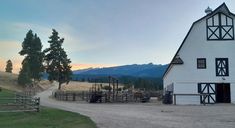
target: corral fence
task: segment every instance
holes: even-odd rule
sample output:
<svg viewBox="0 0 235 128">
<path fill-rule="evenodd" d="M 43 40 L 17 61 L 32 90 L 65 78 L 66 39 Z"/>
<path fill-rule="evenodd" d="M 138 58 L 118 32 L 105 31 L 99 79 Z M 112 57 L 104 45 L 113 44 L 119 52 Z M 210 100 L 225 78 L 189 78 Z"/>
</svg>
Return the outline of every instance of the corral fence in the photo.
<svg viewBox="0 0 235 128">
<path fill-rule="evenodd" d="M 12 112 L 29 111 L 34 111 L 39 112 L 40 110 L 40 98 L 31 97 L 24 95 L 21 93 L 15 93 L 15 97 L 11 98 L 6 97 L 2 98 L 0 98 L 0 112 Z"/>
<path fill-rule="evenodd" d="M 89 96 L 87 95 L 89 95 L 88 92 L 84 91 L 61 91 L 57 90 L 57 91 L 52 92 L 52 95 L 55 99 L 65 101 L 85 101 L 87 100 Z"/>
<path fill-rule="evenodd" d="M 65 91 L 57 90 L 53 92 L 52 95 L 55 99 L 65 101 L 81 101 L 94 102 L 98 102 L 102 103 L 111 102 L 146 102 L 148 101 L 150 97 L 145 97 L 147 96 L 142 94 L 144 93 L 136 92 L 120 92 L 114 95 L 113 92 L 105 91 L 94 92 L 86 91 Z"/>
</svg>

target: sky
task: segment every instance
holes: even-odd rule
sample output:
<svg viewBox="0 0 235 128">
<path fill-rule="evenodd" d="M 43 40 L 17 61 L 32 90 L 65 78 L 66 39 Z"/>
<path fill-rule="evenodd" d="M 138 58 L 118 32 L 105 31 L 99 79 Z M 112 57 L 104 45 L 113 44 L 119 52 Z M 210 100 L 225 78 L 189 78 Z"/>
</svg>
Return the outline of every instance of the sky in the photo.
<svg viewBox="0 0 235 128">
<path fill-rule="evenodd" d="M 161 64 L 165 64 L 169 63 L 189 30 L 193 22 L 206 15 L 204 11 L 209 5 L 213 10 L 225 2 L 231 12 L 235 13 L 235 0 L 1 0 L 0 9 L 0 70 L 4 72 L 7 59 L 13 60 L 13 72 L 18 73 L 20 69 L 23 57 L 18 54 L 21 49 L 21 45 L 27 33 L 30 29 L 40 37 L 43 45 L 43 49 L 49 47 L 48 41 L 53 29 L 58 30 L 60 38 L 65 38 L 63 45 L 69 57 L 72 61 L 71 65 L 73 70 L 94 67 L 106 67 L 130 64 L 144 64 L 148 63 Z"/>
</svg>

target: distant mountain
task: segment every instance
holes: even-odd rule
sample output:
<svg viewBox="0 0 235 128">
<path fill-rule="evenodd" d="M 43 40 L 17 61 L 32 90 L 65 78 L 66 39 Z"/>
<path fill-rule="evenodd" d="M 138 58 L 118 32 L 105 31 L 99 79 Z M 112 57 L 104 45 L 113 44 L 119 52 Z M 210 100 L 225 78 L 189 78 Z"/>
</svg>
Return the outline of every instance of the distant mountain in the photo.
<svg viewBox="0 0 235 128">
<path fill-rule="evenodd" d="M 125 76 L 142 77 L 162 77 L 168 65 L 157 65 L 150 63 L 149 64 L 145 64 L 137 65 L 139 64 L 128 65 L 112 67 L 104 68 L 92 68 L 80 70 L 73 71 L 73 74 L 76 75 L 87 75 L 104 76 Z"/>
</svg>

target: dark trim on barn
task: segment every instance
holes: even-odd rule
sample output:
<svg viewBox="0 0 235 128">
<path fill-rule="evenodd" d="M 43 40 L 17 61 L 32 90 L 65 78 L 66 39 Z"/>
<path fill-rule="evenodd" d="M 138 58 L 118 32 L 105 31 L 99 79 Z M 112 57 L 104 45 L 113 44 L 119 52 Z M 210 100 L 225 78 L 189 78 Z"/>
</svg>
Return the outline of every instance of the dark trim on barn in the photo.
<svg viewBox="0 0 235 128">
<path fill-rule="evenodd" d="M 216 72 L 216 76 L 229 76 L 229 62 L 228 58 L 216 58 L 215 60 L 215 64 L 216 70 L 215 68 Z"/>
<path fill-rule="evenodd" d="M 206 94 L 206 96 L 200 96 L 200 100 L 201 104 L 206 104 L 223 103 L 231 103 L 231 90 L 230 88 L 231 84 L 229 83 L 198 83 L 198 93 L 201 94 Z"/>
<path fill-rule="evenodd" d="M 228 12 L 230 16 L 231 15 L 235 17 L 235 14 L 231 13 L 225 3 L 222 4 L 209 14 L 208 14 L 194 22 L 193 23 L 190 28 L 186 36 L 181 44 L 173 58 L 167 68 L 164 74 L 163 75 L 163 79 L 168 72 L 170 68 L 173 64 L 174 63 L 172 63 L 174 59 L 178 54 L 184 43 L 188 37 L 190 32 L 191 32 L 192 29 L 195 24 L 200 21 L 207 17 L 210 17 L 216 13 L 217 13 L 218 10 L 224 6 Z"/>
<path fill-rule="evenodd" d="M 207 67 L 206 62 L 206 58 L 197 58 L 197 69 L 206 69 Z M 199 61 L 203 61 L 205 63 L 203 64 L 205 65 L 201 66 Z"/>
<path fill-rule="evenodd" d="M 216 93 L 215 89 L 214 89 L 215 87 L 216 85 L 215 83 L 198 83 L 198 93 L 203 94 L 209 94 L 205 96 L 206 97 L 200 96 L 200 100 L 201 104 L 203 103 L 208 104 L 212 104 L 216 103 Z M 213 87 L 214 85 L 214 87 L 213 89 L 212 85 Z"/>
<path fill-rule="evenodd" d="M 182 59 L 178 56 L 177 56 L 173 59 L 172 64 L 175 64 L 180 65 L 184 63 Z"/>
<path fill-rule="evenodd" d="M 219 13 L 216 13 L 210 17 L 209 16 L 206 20 L 206 26 L 207 30 L 206 28 L 207 40 L 210 41 L 215 41 L 234 40 L 234 25 L 233 18 L 232 18 L 226 14 L 221 12 L 217 12 Z M 218 16 L 218 24 L 216 25 L 214 24 L 215 18 L 214 18 L 217 14 Z M 222 15 L 225 16 L 226 20 L 225 24 L 222 24 Z M 228 18 L 230 19 L 232 24 L 230 26 L 228 23 Z M 211 23 L 213 24 L 208 24 L 209 20 L 213 21 Z M 229 38 L 225 38 L 228 34 Z M 229 28 L 227 31 L 226 28 Z M 218 35 L 215 33 L 218 32 Z M 211 34 L 208 33 L 211 32 Z M 211 37 L 215 36 L 214 37 L 214 38 Z M 224 35 L 223 33 L 224 31 Z"/>
</svg>

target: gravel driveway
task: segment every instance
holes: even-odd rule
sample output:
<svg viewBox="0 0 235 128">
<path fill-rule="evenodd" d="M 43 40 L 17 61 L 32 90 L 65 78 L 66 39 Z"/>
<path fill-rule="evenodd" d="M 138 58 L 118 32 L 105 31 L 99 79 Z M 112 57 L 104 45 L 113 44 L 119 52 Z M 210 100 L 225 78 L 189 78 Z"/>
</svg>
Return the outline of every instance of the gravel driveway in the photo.
<svg viewBox="0 0 235 128">
<path fill-rule="evenodd" d="M 52 87 L 45 91 L 38 94 L 37 96 L 41 97 L 41 105 L 50 107 L 57 108 L 82 114 L 88 116 L 96 123 L 99 128 L 235 128 L 235 105 L 229 104 L 221 104 L 202 106 L 181 106 L 165 105 L 161 105 L 154 103 L 143 103 L 115 104 L 91 104 L 84 102 L 69 102 L 57 101 L 48 97 L 52 94 L 52 90 L 56 87 Z"/>
</svg>

